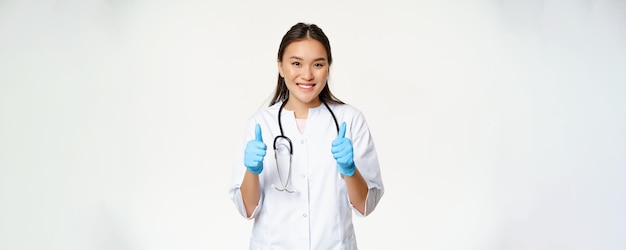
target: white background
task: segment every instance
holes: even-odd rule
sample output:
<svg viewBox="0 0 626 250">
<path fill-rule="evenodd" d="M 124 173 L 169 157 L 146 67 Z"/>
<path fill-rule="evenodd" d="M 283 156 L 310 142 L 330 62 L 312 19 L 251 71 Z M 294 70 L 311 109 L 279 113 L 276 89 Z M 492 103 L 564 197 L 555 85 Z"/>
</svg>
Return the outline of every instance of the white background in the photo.
<svg viewBox="0 0 626 250">
<path fill-rule="evenodd" d="M 281 36 L 298 21 L 317 23 L 330 38 L 334 57 L 330 86 L 338 97 L 364 111 L 379 152 L 386 193 L 376 211 L 367 218 L 354 218 L 360 249 L 626 249 L 626 204 L 626 0 L 528 1 L 318 1 L 302 3 L 295 1 L 150 1 L 146 0 L 36 1 L 4 0 L 0 2 L 0 250 L 35 249 L 154 250 L 167 249 L 247 249 L 252 222 L 238 215 L 227 194 L 230 170 L 247 117 L 267 103 L 276 84 L 276 55 Z"/>
</svg>

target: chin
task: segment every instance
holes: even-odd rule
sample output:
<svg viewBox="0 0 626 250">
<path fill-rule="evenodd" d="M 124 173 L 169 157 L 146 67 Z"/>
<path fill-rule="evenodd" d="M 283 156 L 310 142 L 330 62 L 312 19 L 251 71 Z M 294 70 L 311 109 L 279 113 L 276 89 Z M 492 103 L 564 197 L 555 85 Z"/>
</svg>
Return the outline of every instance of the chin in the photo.
<svg viewBox="0 0 626 250">
<path fill-rule="evenodd" d="M 306 104 L 316 104 L 320 103 L 320 99 L 317 97 L 320 95 L 316 95 L 313 97 L 309 96 L 303 97 L 293 97 L 293 100 L 299 103 Z M 291 97 L 290 99 L 292 99 Z"/>
</svg>

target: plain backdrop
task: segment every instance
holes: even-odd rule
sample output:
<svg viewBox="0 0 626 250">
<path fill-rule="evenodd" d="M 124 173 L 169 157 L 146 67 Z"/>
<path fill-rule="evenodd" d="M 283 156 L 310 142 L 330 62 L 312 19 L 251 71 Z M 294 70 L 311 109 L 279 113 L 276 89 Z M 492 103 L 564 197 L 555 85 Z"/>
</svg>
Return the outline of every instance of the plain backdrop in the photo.
<svg viewBox="0 0 626 250">
<path fill-rule="evenodd" d="M 334 58 L 329 83 L 335 95 L 364 112 L 377 147 L 386 191 L 376 211 L 368 217 L 354 219 L 359 249 L 478 249 L 483 250 L 626 249 L 626 0 L 344 1 L 202 1 L 94 0 L 23 1 L 1 0 L 0 5 L 0 250 L 82 250 L 247 249 L 252 222 L 240 216 L 227 195 L 231 169 L 247 117 L 267 104 L 277 81 L 276 55 L 281 36 L 298 21 L 318 24 L 330 38 Z"/>
</svg>

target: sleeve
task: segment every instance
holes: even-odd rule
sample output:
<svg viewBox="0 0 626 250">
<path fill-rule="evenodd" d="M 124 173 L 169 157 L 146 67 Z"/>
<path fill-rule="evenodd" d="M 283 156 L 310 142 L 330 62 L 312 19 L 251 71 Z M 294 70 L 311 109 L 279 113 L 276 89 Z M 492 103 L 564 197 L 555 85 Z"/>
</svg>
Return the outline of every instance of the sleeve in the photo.
<svg viewBox="0 0 626 250">
<path fill-rule="evenodd" d="M 248 141 L 254 138 L 254 127 L 256 123 L 255 119 L 251 118 L 246 125 L 244 135 L 237 149 L 232 166 L 232 171 L 231 180 L 229 188 L 229 195 L 237 210 L 243 217 L 247 219 L 252 219 L 257 217 L 258 212 L 262 206 L 264 198 L 264 194 L 262 191 L 259 202 L 257 206 L 254 210 L 250 217 L 247 216 L 245 207 L 243 201 L 242 195 L 240 191 L 240 187 L 242 183 L 246 170 L 246 168 L 243 163 L 244 159 L 243 160 L 244 155 L 245 147 Z"/>
<path fill-rule="evenodd" d="M 250 216 L 250 217 L 247 216 L 245 208 L 240 190 L 238 186 L 230 189 L 230 197 L 231 199 L 234 203 L 240 215 L 244 217 L 249 220 L 256 218 L 261 207 L 262 207 L 262 203 L 264 199 L 263 195 L 264 195 L 262 191 L 261 193 L 261 197 L 259 203 Z"/>
<path fill-rule="evenodd" d="M 378 157 L 374 142 L 365 118 L 361 112 L 357 112 L 352 121 L 351 126 L 351 139 L 353 144 L 354 156 L 354 161 L 357 168 L 367 183 L 368 189 L 368 194 L 367 194 L 364 214 L 362 214 L 353 208 L 357 215 L 363 217 L 367 216 L 373 212 L 378 204 L 384 193 L 384 186 L 382 180 Z"/>
</svg>

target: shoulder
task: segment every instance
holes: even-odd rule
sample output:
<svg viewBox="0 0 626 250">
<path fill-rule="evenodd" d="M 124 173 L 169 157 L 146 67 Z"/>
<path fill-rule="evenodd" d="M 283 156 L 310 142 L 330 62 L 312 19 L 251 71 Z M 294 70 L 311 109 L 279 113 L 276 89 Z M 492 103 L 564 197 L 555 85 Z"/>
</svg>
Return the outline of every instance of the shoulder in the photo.
<svg viewBox="0 0 626 250">
<path fill-rule="evenodd" d="M 267 107 L 265 107 L 258 110 L 252 114 L 250 115 L 249 120 L 254 121 L 262 120 L 269 116 L 276 116 L 280 107 L 281 103 L 280 102 Z"/>
<path fill-rule="evenodd" d="M 363 117 L 363 112 L 362 114 L 361 110 L 356 107 L 349 104 L 338 104 L 332 103 L 334 104 L 329 104 L 329 105 L 333 111 L 345 117 Z"/>
<path fill-rule="evenodd" d="M 354 125 L 360 124 L 362 125 L 367 124 L 367 122 L 364 115 L 360 109 L 356 107 L 349 104 L 329 104 L 330 108 L 332 109 L 336 116 L 337 120 L 342 120 Z"/>
</svg>

